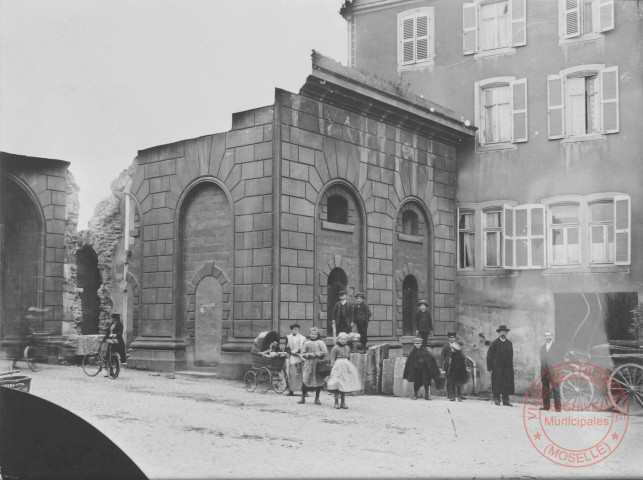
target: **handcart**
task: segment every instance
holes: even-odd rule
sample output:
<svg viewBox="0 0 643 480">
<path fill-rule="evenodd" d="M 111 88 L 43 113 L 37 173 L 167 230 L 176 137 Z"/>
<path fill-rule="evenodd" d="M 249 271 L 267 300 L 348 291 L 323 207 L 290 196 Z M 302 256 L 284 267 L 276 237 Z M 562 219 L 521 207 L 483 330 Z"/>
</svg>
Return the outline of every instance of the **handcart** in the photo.
<svg viewBox="0 0 643 480">
<path fill-rule="evenodd" d="M 282 393 L 288 388 L 287 375 L 284 365 L 286 358 L 285 352 L 274 352 L 267 354 L 261 353 L 268 351 L 273 342 L 279 343 L 280 338 L 278 333 L 274 331 L 263 331 L 255 338 L 251 353 L 252 368 L 244 376 L 245 389 L 249 392 L 257 390 L 262 393 L 265 393 L 272 388 L 277 393 Z"/>
</svg>

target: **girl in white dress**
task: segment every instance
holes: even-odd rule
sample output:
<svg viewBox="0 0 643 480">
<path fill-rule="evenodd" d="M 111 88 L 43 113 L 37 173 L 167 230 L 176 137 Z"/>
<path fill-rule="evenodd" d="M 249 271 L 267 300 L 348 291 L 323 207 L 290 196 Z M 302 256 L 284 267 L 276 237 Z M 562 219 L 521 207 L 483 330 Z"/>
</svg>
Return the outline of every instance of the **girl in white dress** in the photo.
<svg viewBox="0 0 643 480">
<path fill-rule="evenodd" d="M 336 345 L 331 349 L 330 358 L 332 370 L 327 383 L 327 387 L 328 391 L 334 391 L 335 395 L 335 403 L 334 408 L 339 409 L 339 408 L 346 409 L 348 408 L 345 402 L 345 394 L 350 392 L 362 391 L 362 382 L 356 367 L 350 360 L 351 348 L 346 344 L 349 338 L 348 334 L 342 332 L 337 336 Z M 341 405 L 339 400 L 341 396 Z"/>
</svg>

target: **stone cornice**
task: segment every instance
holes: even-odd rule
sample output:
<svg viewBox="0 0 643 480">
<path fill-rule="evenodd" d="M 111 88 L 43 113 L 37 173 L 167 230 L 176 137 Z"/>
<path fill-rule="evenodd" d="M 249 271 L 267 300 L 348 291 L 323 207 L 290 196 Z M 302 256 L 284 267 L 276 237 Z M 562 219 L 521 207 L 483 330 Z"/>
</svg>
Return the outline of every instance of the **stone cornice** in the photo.
<svg viewBox="0 0 643 480">
<path fill-rule="evenodd" d="M 476 128 L 472 126 L 465 126 L 463 122 L 453 117 L 454 112 L 427 101 L 418 97 L 402 96 L 374 85 L 365 83 L 363 79 L 369 80 L 368 76 L 330 61 L 314 53 L 313 58 L 313 71 L 300 91 L 301 94 L 356 113 L 365 115 L 370 118 L 397 126 L 406 130 L 455 145 L 468 138 L 473 138 Z M 376 84 L 385 82 L 375 79 L 372 83 Z"/>
</svg>

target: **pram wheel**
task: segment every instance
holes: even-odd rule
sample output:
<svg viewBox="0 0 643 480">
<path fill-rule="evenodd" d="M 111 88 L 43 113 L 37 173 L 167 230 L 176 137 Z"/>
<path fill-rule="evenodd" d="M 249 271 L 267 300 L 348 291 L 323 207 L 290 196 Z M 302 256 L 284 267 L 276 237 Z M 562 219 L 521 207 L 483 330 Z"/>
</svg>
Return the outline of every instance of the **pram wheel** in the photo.
<svg viewBox="0 0 643 480">
<path fill-rule="evenodd" d="M 253 392 L 257 387 L 257 377 L 254 371 L 250 370 L 244 375 L 245 390 L 249 392 Z"/>
</svg>

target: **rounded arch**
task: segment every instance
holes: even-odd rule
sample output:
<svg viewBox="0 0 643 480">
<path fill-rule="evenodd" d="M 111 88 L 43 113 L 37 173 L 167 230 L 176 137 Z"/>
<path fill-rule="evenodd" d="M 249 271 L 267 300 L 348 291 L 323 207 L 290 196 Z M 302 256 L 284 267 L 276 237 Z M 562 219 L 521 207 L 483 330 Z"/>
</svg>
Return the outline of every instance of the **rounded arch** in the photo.
<svg viewBox="0 0 643 480">
<path fill-rule="evenodd" d="M 341 179 L 333 179 L 325 184 L 319 191 L 314 211 L 314 224 L 315 234 L 313 238 L 313 248 L 315 273 L 313 289 L 315 293 L 313 305 L 313 322 L 316 326 L 318 318 L 320 328 L 330 328 L 330 318 L 332 311 L 328 310 L 330 304 L 328 286 L 328 278 L 332 270 L 338 267 L 346 273 L 347 278 L 345 288 L 352 287 L 366 291 L 366 208 L 363 200 L 359 192 L 351 183 Z M 347 224 L 325 224 L 327 217 L 323 216 L 322 204 L 325 198 L 340 192 L 349 195 L 355 209 L 355 213 L 353 219 L 349 216 Z M 355 233 L 359 235 L 353 259 L 348 258 L 347 252 L 341 253 L 332 246 L 330 241 L 325 237 L 335 235 L 344 235 L 348 233 Z M 332 330 L 326 330 L 327 334 L 331 334 Z"/>
<path fill-rule="evenodd" d="M 428 207 L 420 198 L 414 196 L 404 197 L 397 207 L 395 215 L 394 252 L 394 281 L 395 321 L 398 335 L 406 336 L 415 334 L 411 330 L 412 322 L 409 311 L 415 312 L 419 295 L 428 301 L 429 310 L 434 318 L 435 296 L 434 288 L 435 282 L 434 229 L 433 220 Z M 409 211 L 418 216 L 419 223 L 417 234 L 407 234 L 403 229 L 404 214 Z M 411 294 L 411 286 L 415 287 L 415 292 Z M 409 282 L 416 282 L 412 286 Z"/>
<path fill-rule="evenodd" d="M 232 321 L 233 290 L 230 286 L 227 270 L 230 275 L 234 272 L 235 228 L 234 201 L 227 187 L 219 179 L 208 176 L 195 179 L 185 188 L 178 199 L 175 211 L 174 228 L 175 247 L 174 254 L 174 268 L 175 290 L 177 299 L 174 303 L 175 319 L 175 335 L 179 338 L 194 336 L 195 308 L 195 299 L 196 289 L 203 276 L 213 275 L 222 282 L 223 296 L 226 306 L 223 311 L 224 319 Z M 218 207 L 208 202 L 209 208 L 198 212 L 198 206 L 191 214 L 187 210 L 192 209 L 201 196 L 210 196 L 210 200 L 220 196 L 218 192 L 222 192 L 225 199 Z M 200 238 L 208 238 L 208 247 L 205 252 L 198 244 Z M 189 257 L 185 249 L 199 249 L 199 253 Z M 197 216 L 208 214 L 206 225 Z M 203 258 L 213 258 L 212 261 L 203 262 Z M 195 220 L 190 222 L 188 218 L 193 216 Z M 232 333 L 232 325 L 230 325 L 230 336 Z"/>
<path fill-rule="evenodd" d="M 17 322 L 23 320 L 29 307 L 43 307 L 44 269 L 46 229 L 46 218 L 39 199 L 29 185 L 22 179 L 6 171 L 0 171 L 0 237 L 2 269 L 0 273 L 0 339 L 11 333 L 17 328 Z M 36 322 L 42 322 L 43 318 L 37 318 Z"/>
</svg>

